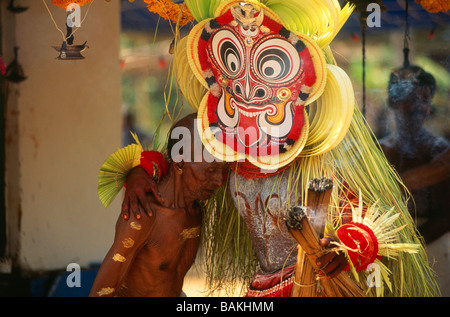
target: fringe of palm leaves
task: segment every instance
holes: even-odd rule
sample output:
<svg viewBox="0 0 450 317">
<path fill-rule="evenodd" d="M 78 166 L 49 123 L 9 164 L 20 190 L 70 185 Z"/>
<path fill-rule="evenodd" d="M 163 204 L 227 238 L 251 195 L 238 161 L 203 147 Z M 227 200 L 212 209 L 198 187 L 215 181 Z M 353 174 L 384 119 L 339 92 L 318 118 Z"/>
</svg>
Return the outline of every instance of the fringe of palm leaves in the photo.
<svg viewBox="0 0 450 317">
<path fill-rule="evenodd" d="M 242 294 L 246 289 L 253 275 L 256 271 L 258 263 L 253 248 L 249 233 L 245 223 L 236 209 L 230 194 L 230 189 L 227 182 L 225 185 L 218 189 L 214 195 L 205 204 L 204 222 L 202 228 L 202 242 L 199 257 L 202 261 L 206 271 L 208 288 L 209 290 L 208 294 L 212 295 L 225 292 L 225 294 L 235 294 L 236 290 Z"/>
</svg>

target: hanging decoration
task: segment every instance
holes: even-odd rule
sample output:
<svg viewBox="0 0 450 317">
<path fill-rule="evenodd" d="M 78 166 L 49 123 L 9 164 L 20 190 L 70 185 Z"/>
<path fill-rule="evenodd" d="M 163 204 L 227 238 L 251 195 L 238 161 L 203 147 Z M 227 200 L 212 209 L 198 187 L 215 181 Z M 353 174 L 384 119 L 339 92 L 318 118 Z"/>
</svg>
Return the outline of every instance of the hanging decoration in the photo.
<svg viewBox="0 0 450 317">
<path fill-rule="evenodd" d="M 81 54 L 85 49 L 89 48 L 90 47 L 86 45 L 87 42 L 81 45 L 67 45 L 66 41 L 63 41 L 63 44 L 60 46 L 53 46 L 53 47 L 60 55 L 56 58 L 59 60 L 78 60 L 86 58 Z"/>
<path fill-rule="evenodd" d="M 362 113 L 364 117 L 366 114 L 366 40 L 367 20 L 369 12 L 367 10 L 367 6 L 372 3 L 375 3 L 379 5 L 382 11 L 386 11 L 387 10 L 382 1 L 383 0 L 359 0 L 357 1 L 353 0 L 347 1 L 351 3 L 355 6 L 355 11 L 360 13 L 361 41 L 362 39 L 362 80 L 363 84 L 362 91 Z"/>
<path fill-rule="evenodd" d="M 15 4 L 15 0 L 10 0 L 10 2 L 7 8 L 10 12 L 16 13 L 20 13 L 25 11 L 29 8 L 27 7 L 16 6 Z"/>
<path fill-rule="evenodd" d="M 82 45 L 74 45 L 74 35 L 80 28 L 87 16 L 90 8 L 94 1 L 95 0 L 52 0 L 52 4 L 62 9 L 67 11 L 67 15 L 65 23 L 66 29 L 66 34 L 60 29 L 55 20 L 52 13 L 45 0 L 42 0 L 47 10 L 56 29 L 61 33 L 62 39 L 62 44 L 59 46 L 52 46 L 59 53 L 58 60 L 77 60 L 84 59 L 82 52 L 88 48 L 85 41 Z M 79 21 L 79 25 L 73 25 L 69 22 L 76 9 L 73 9 L 70 5 L 77 5 L 81 7 L 89 3 L 87 10 L 83 19 Z"/>
<path fill-rule="evenodd" d="M 409 0 L 405 0 L 405 25 L 403 43 L 403 62 L 402 66 L 392 70 L 391 77 L 392 85 L 389 89 L 389 94 L 394 100 L 398 100 L 402 98 L 410 93 L 412 88 L 417 81 L 417 77 L 420 73 L 415 66 L 410 63 L 409 55 L 410 51 L 409 46 L 410 35 L 409 18 Z"/>
<path fill-rule="evenodd" d="M 427 11 L 431 13 L 446 12 L 450 9 L 450 1 L 448 0 L 415 0 L 415 2 L 419 4 Z"/>
<path fill-rule="evenodd" d="M 410 53 L 409 46 L 409 41 L 410 37 L 409 30 L 409 0 L 405 0 L 405 23 L 403 51 L 404 56 L 403 67 L 407 69 L 410 65 L 409 58 L 409 51 Z"/>
<path fill-rule="evenodd" d="M 130 131 L 130 132 L 136 143 L 128 145 L 127 147 L 120 149 L 110 156 L 104 163 L 99 171 L 98 180 L 98 186 L 97 190 L 99 198 L 104 206 L 108 207 L 115 197 L 125 185 L 128 172 L 133 168 L 139 165 L 156 181 L 164 177 L 168 173 L 169 167 L 161 153 L 154 151 L 144 150 L 144 148 L 140 142 L 137 135 Z"/>
<path fill-rule="evenodd" d="M 68 0 L 52 0 L 52 4 L 58 6 L 63 9 L 67 11 L 68 15 L 74 11 L 68 8 L 69 5 L 74 4 L 79 6 L 80 7 L 88 3 L 92 2 L 92 0 L 74 0 L 76 1 Z M 73 29 L 73 27 L 68 24 L 69 17 L 66 21 L 67 37 L 67 44 L 72 45 L 74 40 Z"/>
<path fill-rule="evenodd" d="M 92 2 L 92 0 L 52 0 L 52 4 L 57 6 L 61 8 L 62 9 L 66 10 L 68 5 L 74 3 L 74 4 L 78 4 L 80 7 L 88 3 Z"/>
<path fill-rule="evenodd" d="M 27 79 L 27 78 L 24 73 L 23 69 L 21 65 L 18 61 L 18 52 L 19 48 L 15 46 L 14 51 L 14 58 L 12 62 L 8 65 L 5 71 L 5 79 L 11 82 L 18 83 L 19 83 Z"/>
<path fill-rule="evenodd" d="M 424 76 L 424 70 L 420 67 L 411 63 L 409 57 L 410 50 L 409 47 L 410 34 L 409 25 L 409 0 L 405 0 L 405 24 L 403 50 L 403 62 L 402 66 L 393 69 L 390 75 L 389 96 L 395 102 L 404 99 L 413 92 L 414 87 L 419 81 L 422 76 Z M 434 30 L 435 26 L 433 26 L 432 32 L 434 36 Z M 429 39 L 432 39 L 429 34 Z"/>
<path fill-rule="evenodd" d="M 182 26 L 194 20 L 194 18 L 188 9 L 184 4 L 177 4 L 169 0 L 144 0 L 144 2 L 148 4 L 147 9 L 151 12 L 158 14 L 166 20 L 169 20 Z M 133 1 L 128 0 L 132 3 Z"/>
<path fill-rule="evenodd" d="M 99 197 L 105 207 L 109 206 L 114 198 L 121 190 L 125 184 L 128 171 L 140 164 L 142 152 L 142 146 L 138 144 L 133 144 L 119 150 L 107 159 L 102 166 L 99 173 L 98 192 Z"/>
</svg>

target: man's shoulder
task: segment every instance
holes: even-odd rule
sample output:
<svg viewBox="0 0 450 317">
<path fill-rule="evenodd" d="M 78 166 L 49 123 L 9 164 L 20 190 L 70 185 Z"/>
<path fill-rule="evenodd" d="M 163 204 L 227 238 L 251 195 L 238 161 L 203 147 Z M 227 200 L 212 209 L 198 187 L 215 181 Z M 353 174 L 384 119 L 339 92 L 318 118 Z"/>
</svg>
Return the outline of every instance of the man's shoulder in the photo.
<svg viewBox="0 0 450 317">
<path fill-rule="evenodd" d="M 432 154 L 435 155 L 442 154 L 446 152 L 450 151 L 450 142 L 446 139 L 442 137 L 438 136 L 433 140 L 432 145 Z"/>
</svg>

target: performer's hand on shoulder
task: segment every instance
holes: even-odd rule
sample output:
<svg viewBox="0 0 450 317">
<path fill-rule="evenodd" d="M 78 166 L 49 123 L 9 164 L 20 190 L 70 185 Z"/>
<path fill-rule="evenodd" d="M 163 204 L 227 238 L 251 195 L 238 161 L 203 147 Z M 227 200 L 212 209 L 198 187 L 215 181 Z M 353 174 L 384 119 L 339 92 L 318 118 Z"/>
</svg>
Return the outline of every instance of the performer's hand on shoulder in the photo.
<svg viewBox="0 0 450 317">
<path fill-rule="evenodd" d="M 142 167 L 138 166 L 132 169 L 127 177 L 126 189 L 122 206 L 122 217 L 126 220 L 130 219 L 131 213 L 139 220 L 144 215 L 152 216 L 153 212 L 152 208 L 150 204 L 150 199 L 154 198 L 158 203 L 162 204 L 164 201 L 157 187 L 157 183 L 148 174 Z M 148 195 L 152 195 L 152 197 L 148 197 Z"/>
</svg>

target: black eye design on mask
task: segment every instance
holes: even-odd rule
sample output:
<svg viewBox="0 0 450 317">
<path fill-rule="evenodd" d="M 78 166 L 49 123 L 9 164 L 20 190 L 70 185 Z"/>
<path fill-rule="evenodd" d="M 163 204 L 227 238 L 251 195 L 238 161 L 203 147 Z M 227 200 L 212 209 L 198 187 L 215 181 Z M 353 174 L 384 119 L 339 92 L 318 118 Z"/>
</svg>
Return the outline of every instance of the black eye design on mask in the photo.
<svg viewBox="0 0 450 317">
<path fill-rule="evenodd" d="M 244 55 L 243 45 L 239 40 L 231 31 L 227 30 L 220 30 L 213 35 L 211 42 L 212 61 L 226 76 L 232 79 L 238 77 L 242 72 L 244 68 L 244 63 L 242 59 Z"/>
<path fill-rule="evenodd" d="M 240 69 L 241 64 L 242 64 L 238 49 L 236 47 L 233 42 L 229 41 L 226 41 L 221 45 L 220 50 L 220 57 L 225 67 L 231 75 L 235 75 Z"/>
<path fill-rule="evenodd" d="M 281 38 L 273 38 L 261 42 L 254 50 L 251 57 L 252 67 L 256 77 L 263 82 L 274 84 L 285 84 L 296 78 L 300 75 L 302 63 L 298 52 L 294 46 L 289 42 Z"/>
</svg>

